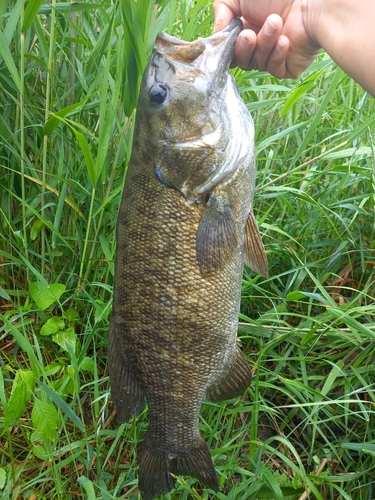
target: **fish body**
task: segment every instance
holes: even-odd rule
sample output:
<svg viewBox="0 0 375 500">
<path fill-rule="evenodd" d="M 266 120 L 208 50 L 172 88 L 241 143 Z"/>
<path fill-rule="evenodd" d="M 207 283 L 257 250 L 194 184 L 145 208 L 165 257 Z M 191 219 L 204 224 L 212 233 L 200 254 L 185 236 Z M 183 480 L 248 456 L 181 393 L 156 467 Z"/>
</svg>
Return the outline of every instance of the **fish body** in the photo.
<svg viewBox="0 0 375 500">
<path fill-rule="evenodd" d="M 192 42 L 185 42 L 162 33 L 158 35 L 156 45 L 142 81 L 137 112 L 132 155 L 128 170 L 117 226 L 117 249 L 113 307 L 109 338 L 109 368 L 112 394 L 119 421 L 127 421 L 142 410 L 147 399 L 150 421 L 142 447 L 139 476 L 139 488 L 144 500 L 150 500 L 174 488 L 173 474 L 189 474 L 214 490 L 218 490 L 219 484 L 208 449 L 199 432 L 199 412 L 204 398 L 215 401 L 237 397 L 245 391 L 251 379 L 251 371 L 236 339 L 243 266 L 244 260 L 260 273 L 267 274 L 267 261 L 252 210 L 255 180 L 254 143 L 253 122 L 237 91 L 233 78 L 228 72 L 238 34 L 243 25 L 237 18 L 229 27 L 210 37 Z"/>
</svg>

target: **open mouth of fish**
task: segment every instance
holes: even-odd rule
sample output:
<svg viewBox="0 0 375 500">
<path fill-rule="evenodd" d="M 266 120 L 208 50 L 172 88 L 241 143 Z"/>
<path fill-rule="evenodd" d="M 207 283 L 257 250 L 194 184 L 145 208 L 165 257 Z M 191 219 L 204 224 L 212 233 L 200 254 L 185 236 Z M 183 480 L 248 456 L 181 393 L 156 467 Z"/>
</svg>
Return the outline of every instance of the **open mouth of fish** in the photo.
<svg viewBox="0 0 375 500">
<path fill-rule="evenodd" d="M 206 107 L 210 108 L 209 119 L 196 130 L 187 128 L 178 137 L 168 137 L 168 130 L 159 140 L 162 153 L 154 168 L 158 179 L 168 187 L 176 189 L 182 193 L 189 203 L 223 181 L 236 169 L 246 153 L 241 150 L 241 142 L 231 140 L 231 120 L 226 118 L 228 103 L 233 99 L 235 110 L 238 97 L 232 77 L 228 72 L 233 57 L 235 44 L 243 22 L 239 19 L 234 19 L 227 28 L 207 38 L 189 42 L 184 41 L 164 33 L 159 33 L 155 50 L 155 71 L 158 72 L 158 58 L 172 67 L 178 82 L 190 82 L 198 87 L 206 85 L 207 97 Z M 176 170 L 176 164 L 183 163 L 187 153 L 196 158 L 195 165 L 188 171 Z M 162 105 L 167 106 L 171 104 L 168 100 L 168 82 L 160 83 L 160 87 L 165 88 L 167 95 Z"/>
<path fill-rule="evenodd" d="M 234 49 L 238 35 L 243 28 L 243 24 L 241 20 L 237 18 L 232 20 L 228 26 L 219 32 L 212 35 L 206 38 L 199 38 L 198 40 L 191 42 L 184 41 L 162 32 L 157 35 L 156 51 L 160 52 L 165 57 L 170 57 L 175 61 L 188 64 L 190 72 L 193 65 L 200 66 L 204 65 L 210 73 L 225 77 L 233 57 Z"/>
</svg>

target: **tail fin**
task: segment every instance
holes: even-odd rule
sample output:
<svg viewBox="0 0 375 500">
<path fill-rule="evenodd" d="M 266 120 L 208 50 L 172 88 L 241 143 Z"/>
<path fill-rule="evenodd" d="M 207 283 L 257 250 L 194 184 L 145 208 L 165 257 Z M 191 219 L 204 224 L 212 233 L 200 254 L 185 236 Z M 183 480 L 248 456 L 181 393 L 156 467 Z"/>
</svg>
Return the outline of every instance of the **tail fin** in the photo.
<svg viewBox="0 0 375 500">
<path fill-rule="evenodd" d="M 171 474 L 189 475 L 199 480 L 203 485 L 207 486 L 215 491 L 219 491 L 219 484 L 209 451 L 205 442 L 202 440 L 196 447 L 177 455 L 156 449 L 146 442 L 143 445 L 140 464 L 139 477 L 139 487 L 143 500 L 151 500 L 161 495 L 168 493 L 175 485 L 175 481 Z"/>
</svg>

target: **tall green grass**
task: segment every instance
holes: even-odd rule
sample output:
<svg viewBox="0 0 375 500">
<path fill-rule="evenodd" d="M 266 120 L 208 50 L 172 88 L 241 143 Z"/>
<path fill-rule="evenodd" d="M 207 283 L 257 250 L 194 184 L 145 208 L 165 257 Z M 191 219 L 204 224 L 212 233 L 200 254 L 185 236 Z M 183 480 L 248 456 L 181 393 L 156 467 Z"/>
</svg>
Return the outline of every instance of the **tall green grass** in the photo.
<svg viewBox="0 0 375 500">
<path fill-rule="evenodd" d="M 137 498 L 138 447 L 147 426 L 147 412 L 134 421 L 118 427 L 110 398 L 107 371 L 106 344 L 113 283 L 116 217 L 130 154 L 139 81 L 159 29 L 189 40 L 212 33 L 211 3 L 184 1 L 137 2 L 132 0 L 85 3 L 1 0 L 0 13 L 0 497 L 6 499 L 88 499 Z M 201 431 L 211 449 L 222 487 L 220 494 L 201 489 L 193 478 L 179 478 L 177 490 L 164 498 L 273 499 L 375 499 L 374 373 L 375 353 L 375 239 L 374 224 L 375 192 L 374 101 L 323 54 L 297 82 L 276 80 L 265 73 L 234 71 L 240 91 L 254 118 L 258 167 L 257 192 L 254 204 L 269 259 L 270 278 L 264 279 L 245 268 L 243 285 L 239 333 L 253 371 L 253 381 L 244 398 L 221 404 L 204 404 L 201 415 Z"/>
</svg>

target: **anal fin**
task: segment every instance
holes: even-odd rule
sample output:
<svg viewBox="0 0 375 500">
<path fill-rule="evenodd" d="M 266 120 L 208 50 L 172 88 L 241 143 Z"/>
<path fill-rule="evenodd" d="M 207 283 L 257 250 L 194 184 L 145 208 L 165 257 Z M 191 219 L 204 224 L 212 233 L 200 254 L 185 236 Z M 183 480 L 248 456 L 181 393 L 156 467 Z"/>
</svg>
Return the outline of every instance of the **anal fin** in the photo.
<svg viewBox="0 0 375 500">
<path fill-rule="evenodd" d="M 249 267 L 266 278 L 268 277 L 268 262 L 263 243 L 256 220 L 252 211 L 250 211 L 246 224 L 245 231 L 245 249 L 244 247 L 245 262 Z"/>
<path fill-rule="evenodd" d="M 225 195 L 219 195 L 211 194 L 203 213 L 199 226 L 197 236 L 196 247 L 198 263 L 201 275 L 205 277 L 216 271 L 221 269 L 226 263 L 230 261 L 237 247 L 237 241 L 235 220 L 228 201 Z"/>
<path fill-rule="evenodd" d="M 139 489 L 142 495 L 142 500 L 151 500 L 161 495 L 168 493 L 175 485 L 175 480 L 171 474 L 178 475 L 189 475 L 199 480 L 201 484 L 207 486 L 215 491 L 219 491 L 219 484 L 216 473 L 207 445 L 203 440 L 196 446 L 181 453 L 170 453 L 164 450 L 159 450 L 152 446 L 152 439 L 146 436 L 142 448 L 139 475 Z"/>
<path fill-rule="evenodd" d="M 252 377 L 251 371 L 248 363 L 244 355 L 238 346 L 237 351 L 231 360 L 224 368 L 220 376 L 208 389 L 206 393 L 207 400 L 214 402 L 230 399 L 240 396 L 245 392 L 249 385 Z"/>
<path fill-rule="evenodd" d="M 144 406 L 144 391 L 141 383 L 136 373 L 134 360 L 132 361 L 131 356 L 124 352 L 121 347 L 121 343 L 117 338 L 112 325 L 111 326 L 109 336 L 108 356 L 109 360 L 109 371 L 112 397 L 115 407 L 117 420 L 121 422 L 127 422 L 133 416 L 138 415 Z"/>
</svg>

